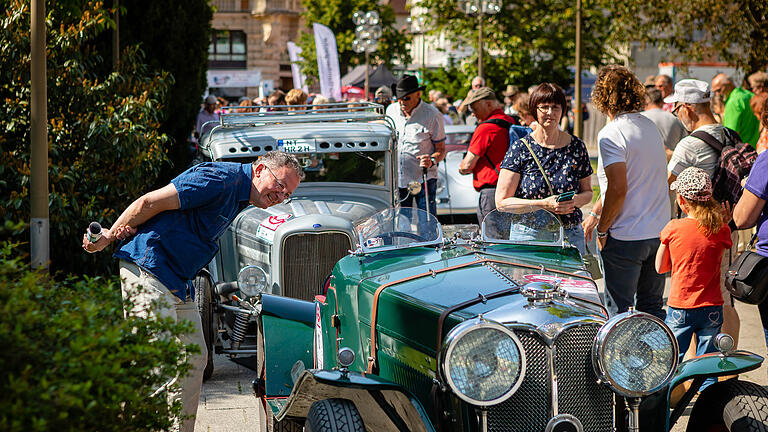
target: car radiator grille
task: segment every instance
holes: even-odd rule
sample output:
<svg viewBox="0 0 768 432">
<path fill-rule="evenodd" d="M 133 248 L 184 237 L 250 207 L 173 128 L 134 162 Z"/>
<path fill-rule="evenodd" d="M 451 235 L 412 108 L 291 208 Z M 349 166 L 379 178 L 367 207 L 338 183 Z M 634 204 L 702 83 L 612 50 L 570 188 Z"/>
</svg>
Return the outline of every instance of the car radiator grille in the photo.
<svg viewBox="0 0 768 432">
<path fill-rule="evenodd" d="M 322 294 L 322 284 L 324 280 L 331 272 L 336 262 L 341 258 L 347 255 L 352 246 L 348 235 L 340 232 L 325 232 L 323 233 L 298 233 L 287 236 L 283 241 L 281 262 L 282 266 L 282 295 L 289 297 L 310 301 L 314 300 L 315 295 Z"/>
<path fill-rule="evenodd" d="M 567 329 L 555 341 L 554 368 L 558 378 L 558 414 L 570 414 L 578 418 L 584 427 L 584 432 L 600 432 L 613 430 L 613 394 L 609 388 L 597 384 L 597 380 L 591 362 L 591 349 L 593 340 L 599 329 L 598 324 Z M 525 379 L 521 386 L 512 397 L 500 405 L 490 408 L 488 415 L 489 432 L 514 432 L 543 431 L 550 417 L 551 397 L 551 379 L 547 362 L 547 345 L 531 332 L 515 330 L 525 349 L 527 362 Z"/>
</svg>

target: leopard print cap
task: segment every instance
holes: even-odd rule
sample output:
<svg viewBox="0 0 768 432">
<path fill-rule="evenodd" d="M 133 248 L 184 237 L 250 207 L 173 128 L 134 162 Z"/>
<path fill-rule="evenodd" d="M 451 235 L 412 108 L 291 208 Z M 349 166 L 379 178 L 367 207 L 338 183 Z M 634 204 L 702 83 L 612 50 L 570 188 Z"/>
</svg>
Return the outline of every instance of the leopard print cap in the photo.
<svg viewBox="0 0 768 432">
<path fill-rule="evenodd" d="M 676 191 L 687 200 L 702 201 L 708 201 L 712 196 L 712 192 L 713 186 L 709 175 L 702 169 L 695 167 L 688 167 L 682 171 L 675 181 L 671 182 L 670 189 Z"/>
</svg>

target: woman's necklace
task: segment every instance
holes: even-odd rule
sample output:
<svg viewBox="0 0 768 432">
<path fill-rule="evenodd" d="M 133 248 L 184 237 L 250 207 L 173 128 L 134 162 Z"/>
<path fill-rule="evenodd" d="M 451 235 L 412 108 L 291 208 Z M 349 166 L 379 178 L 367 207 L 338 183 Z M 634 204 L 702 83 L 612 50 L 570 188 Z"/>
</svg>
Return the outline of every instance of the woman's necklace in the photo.
<svg viewBox="0 0 768 432">
<path fill-rule="evenodd" d="M 543 130 L 539 136 L 542 140 L 536 139 L 534 140 L 541 146 L 550 150 L 555 149 L 562 147 L 561 143 L 562 135 L 560 130 L 556 128 L 554 132 L 555 139 L 554 137 L 552 144 L 548 143 L 546 139 L 544 139 L 553 135 L 544 135 Z"/>
</svg>

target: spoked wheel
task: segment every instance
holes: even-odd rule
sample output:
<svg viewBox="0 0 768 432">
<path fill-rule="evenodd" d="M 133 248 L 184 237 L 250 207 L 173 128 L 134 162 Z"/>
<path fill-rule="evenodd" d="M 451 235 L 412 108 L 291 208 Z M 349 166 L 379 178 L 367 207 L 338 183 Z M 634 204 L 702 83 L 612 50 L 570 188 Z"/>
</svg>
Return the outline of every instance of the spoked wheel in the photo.
<svg viewBox="0 0 768 432">
<path fill-rule="evenodd" d="M 200 315 L 204 338 L 207 350 L 207 354 L 206 365 L 203 374 L 203 381 L 208 380 L 214 371 L 213 356 L 213 338 L 215 334 L 213 327 L 214 318 L 213 315 L 213 309 L 211 293 L 211 283 L 209 278 L 203 274 L 199 274 L 193 281 L 195 292 L 195 297 Z"/>
<path fill-rule="evenodd" d="M 713 384 L 702 391 L 692 410 L 687 430 L 689 432 L 707 431 L 750 432 L 768 432 L 768 392 L 765 388 L 754 383 L 735 379 L 725 381 Z"/>
<path fill-rule="evenodd" d="M 365 432 L 365 427 L 362 418 L 353 402 L 346 399 L 327 399 L 315 402 L 311 406 L 304 427 L 305 432 Z"/>
</svg>

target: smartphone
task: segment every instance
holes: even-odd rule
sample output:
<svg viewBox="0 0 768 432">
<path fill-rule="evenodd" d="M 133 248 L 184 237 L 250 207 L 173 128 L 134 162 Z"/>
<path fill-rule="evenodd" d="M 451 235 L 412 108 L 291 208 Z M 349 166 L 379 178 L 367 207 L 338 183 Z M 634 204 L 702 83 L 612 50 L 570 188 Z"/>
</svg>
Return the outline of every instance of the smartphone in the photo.
<svg viewBox="0 0 768 432">
<path fill-rule="evenodd" d="M 558 195 L 556 199 L 557 202 L 561 202 L 570 200 L 574 197 L 575 193 L 574 191 L 569 191 Z"/>
</svg>

